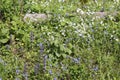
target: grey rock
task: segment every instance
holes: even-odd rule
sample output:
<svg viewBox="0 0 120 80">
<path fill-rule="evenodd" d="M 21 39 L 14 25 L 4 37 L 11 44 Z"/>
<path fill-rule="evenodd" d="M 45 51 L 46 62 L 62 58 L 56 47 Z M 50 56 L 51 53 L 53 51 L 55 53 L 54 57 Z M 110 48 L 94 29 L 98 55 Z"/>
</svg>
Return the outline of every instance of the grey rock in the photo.
<svg viewBox="0 0 120 80">
<path fill-rule="evenodd" d="M 49 16 L 45 14 L 41 13 L 32 13 L 34 14 L 30 13 L 29 13 L 25 14 L 25 15 L 23 19 L 23 21 L 29 24 L 33 22 L 39 22 L 37 23 L 47 20 Z"/>
</svg>

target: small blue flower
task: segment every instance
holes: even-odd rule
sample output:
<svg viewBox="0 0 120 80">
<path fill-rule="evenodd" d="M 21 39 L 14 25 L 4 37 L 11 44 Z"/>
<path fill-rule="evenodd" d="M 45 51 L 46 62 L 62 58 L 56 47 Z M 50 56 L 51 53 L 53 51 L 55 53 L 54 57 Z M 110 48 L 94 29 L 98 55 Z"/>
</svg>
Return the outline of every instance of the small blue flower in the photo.
<svg viewBox="0 0 120 80">
<path fill-rule="evenodd" d="M 20 72 L 20 70 L 16 69 L 16 74 L 18 75 Z"/>
<path fill-rule="evenodd" d="M 92 69 L 95 71 L 98 71 L 98 66 L 96 66 Z"/>
<path fill-rule="evenodd" d="M 40 43 L 36 45 L 40 47 L 40 53 L 43 53 L 44 51 L 44 47 L 42 43 Z"/>
<path fill-rule="evenodd" d="M 27 63 L 24 63 L 24 68 L 23 75 L 25 79 L 26 80 L 28 80 L 28 76 L 27 69 Z"/>
<path fill-rule="evenodd" d="M 54 79 L 55 80 L 57 80 L 56 76 Z"/>
<path fill-rule="evenodd" d="M 74 63 L 79 63 L 80 62 L 80 58 L 74 58 L 72 59 Z"/>
<path fill-rule="evenodd" d="M 52 75 L 52 70 L 49 70 L 49 74 Z"/>
<path fill-rule="evenodd" d="M 49 64 L 50 67 L 52 67 L 52 64 Z"/>
<path fill-rule="evenodd" d="M 30 32 L 30 41 L 33 42 L 34 40 L 34 36 L 33 32 Z"/>
<path fill-rule="evenodd" d="M 44 57 L 44 72 L 46 69 L 46 61 L 48 56 L 46 54 Z"/>
<path fill-rule="evenodd" d="M 10 50 L 10 46 L 8 45 L 6 45 L 6 49 L 9 50 Z"/>
<path fill-rule="evenodd" d="M 15 78 L 15 80 L 20 80 L 20 78 Z"/>
<path fill-rule="evenodd" d="M 4 65 L 4 61 L 0 58 L 0 63 L 3 63 Z"/>
<path fill-rule="evenodd" d="M 35 74 L 38 74 L 40 65 L 39 64 L 38 62 L 34 67 L 34 70 Z"/>
</svg>

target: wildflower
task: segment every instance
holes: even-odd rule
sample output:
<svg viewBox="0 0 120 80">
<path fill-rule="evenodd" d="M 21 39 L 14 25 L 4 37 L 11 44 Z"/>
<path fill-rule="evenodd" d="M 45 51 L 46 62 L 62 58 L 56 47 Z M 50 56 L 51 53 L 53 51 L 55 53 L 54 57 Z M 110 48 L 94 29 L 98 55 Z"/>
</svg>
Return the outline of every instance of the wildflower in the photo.
<svg viewBox="0 0 120 80">
<path fill-rule="evenodd" d="M 25 79 L 26 80 L 28 80 L 28 76 L 27 69 L 27 64 L 25 62 L 24 67 L 23 75 Z"/>
<path fill-rule="evenodd" d="M 40 43 L 36 45 L 40 47 L 40 53 L 43 53 L 44 49 L 44 47 L 42 43 Z"/>
<path fill-rule="evenodd" d="M 57 0 L 60 2 L 64 2 L 66 0 Z"/>
<path fill-rule="evenodd" d="M 78 35 L 81 37 L 85 36 L 81 33 Z"/>
<path fill-rule="evenodd" d="M 40 42 L 39 46 L 41 50 L 44 49 L 43 46 L 42 42 L 41 44 Z"/>
<path fill-rule="evenodd" d="M 54 79 L 55 80 L 57 80 L 56 76 Z"/>
<path fill-rule="evenodd" d="M 10 44 L 14 43 L 13 42 L 13 36 L 14 35 L 10 34 Z"/>
<path fill-rule="evenodd" d="M 16 69 L 16 74 L 18 75 L 20 71 L 21 70 Z"/>
<path fill-rule="evenodd" d="M 49 70 L 49 74 L 52 75 L 52 70 Z"/>
<path fill-rule="evenodd" d="M 72 59 L 74 63 L 79 63 L 80 62 L 80 58 L 74 58 Z"/>
<path fill-rule="evenodd" d="M 38 62 L 34 67 L 34 70 L 35 74 L 38 74 L 39 68 L 40 66 Z"/>
<path fill-rule="evenodd" d="M 118 42 L 119 42 L 119 39 L 118 38 L 114 39 Z"/>
<path fill-rule="evenodd" d="M 20 80 L 17 76 L 15 79 L 16 80 Z"/>
<path fill-rule="evenodd" d="M 46 54 L 44 57 L 44 72 L 46 69 L 46 61 L 48 56 Z"/>
<path fill-rule="evenodd" d="M 8 45 L 6 45 L 6 49 L 9 50 L 10 50 L 10 46 Z"/>
<path fill-rule="evenodd" d="M 34 40 L 34 36 L 33 32 L 30 32 L 30 41 L 33 42 Z"/>
<path fill-rule="evenodd" d="M 78 14 L 80 12 L 82 14 L 86 13 L 85 12 L 79 8 L 77 10 Z"/>
<path fill-rule="evenodd" d="M 98 69 L 98 66 L 96 66 L 92 69 L 95 71 L 99 70 Z"/>
<path fill-rule="evenodd" d="M 0 57 L 0 63 L 4 64 L 4 62 Z"/>
<path fill-rule="evenodd" d="M 108 35 L 108 32 L 106 31 L 103 32 L 105 33 L 103 34 Z"/>
</svg>

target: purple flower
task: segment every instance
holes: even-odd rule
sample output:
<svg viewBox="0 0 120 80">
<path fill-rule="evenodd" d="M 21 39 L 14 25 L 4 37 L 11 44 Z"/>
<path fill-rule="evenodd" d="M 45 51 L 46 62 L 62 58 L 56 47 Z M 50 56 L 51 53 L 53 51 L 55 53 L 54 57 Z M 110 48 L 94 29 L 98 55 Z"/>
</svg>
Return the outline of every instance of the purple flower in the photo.
<svg viewBox="0 0 120 80">
<path fill-rule="evenodd" d="M 96 66 L 92 69 L 95 71 L 98 71 L 98 66 Z"/>
<path fill-rule="evenodd" d="M 20 80 L 20 78 L 15 78 L 15 80 Z"/>
<path fill-rule="evenodd" d="M 56 76 L 54 79 L 55 80 L 57 80 Z"/>
<path fill-rule="evenodd" d="M 49 70 L 49 74 L 52 75 L 52 70 Z"/>
<path fill-rule="evenodd" d="M 65 57 L 70 59 L 75 63 L 80 63 L 80 57 L 76 58 L 69 56 Z"/>
<path fill-rule="evenodd" d="M 62 70 L 65 70 L 63 71 L 67 70 L 67 66 L 65 65 L 61 62 L 61 64 L 60 62 Z"/>
<path fill-rule="evenodd" d="M 0 63 L 4 64 L 4 60 L 0 58 Z"/>
<path fill-rule="evenodd" d="M 26 73 L 27 69 L 27 63 L 24 63 L 24 69 L 23 73 Z"/>
<path fill-rule="evenodd" d="M 20 72 L 20 70 L 16 69 L 16 74 L 18 75 Z"/>
<path fill-rule="evenodd" d="M 52 67 L 52 64 L 49 64 L 50 67 Z"/>
<path fill-rule="evenodd" d="M 39 64 L 38 62 L 34 67 L 34 70 L 35 74 L 38 74 L 40 65 Z"/>
<path fill-rule="evenodd" d="M 40 43 L 36 45 L 40 47 L 40 53 L 43 53 L 44 49 L 44 47 L 42 43 Z"/>
<path fill-rule="evenodd" d="M 10 50 L 10 46 L 8 45 L 6 45 L 6 49 L 9 50 Z"/>
<path fill-rule="evenodd" d="M 34 40 L 34 36 L 33 32 L 30 32 L 30 41 L 33 42 Z"/>
<path fill-rule="evenodd" d="M 80 58 L 74 58 L 72 59 L 74 63 L 79 63 L 80 62 Z"/>
<path fill-rule="evenodd" d="M 44 57 L 44 72 L 46 69 L 46 61 L 48 56 L 46 54 Z"/>
<path fill-rule="evenodd" d="M 18 51 L 21 52 L 23 51 L 23 47 L 19 47 Z"/>
<path fill-rule="evenodd" d="M 12 41 L 12 34 L 10 34 L 10 41 Z"/>
<path fill-rule="evenodd" d="M 72 38 L 69 38 L 65 40 L 67 41 L 63 42 L 66 44 L 70 42 L 71 40 L 72 42 Z"/>
<path fill-rule="evenodd" d="M 27 69 L 27 63 L 24 63 L 24 68 L 23 75 L 25 79 L 26 80 L 28 80 L 28 76 Z"/>
</svg>

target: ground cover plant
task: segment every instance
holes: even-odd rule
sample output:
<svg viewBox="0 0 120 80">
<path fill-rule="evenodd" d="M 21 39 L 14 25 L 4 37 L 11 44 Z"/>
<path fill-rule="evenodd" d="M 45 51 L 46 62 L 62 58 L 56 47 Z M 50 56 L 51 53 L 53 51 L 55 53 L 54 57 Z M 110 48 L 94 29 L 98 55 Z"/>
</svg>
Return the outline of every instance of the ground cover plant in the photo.
<svg viewBox="0 0 120 80">
<path fill-rule="evenodd" d="M 120 78 L 120 16 L 119 12 L 120 8 L 120 4 L 119 0 L 1 0 L 0 3 L 0 80 L 119 80 Z M 42 20 L 35 22 L 28 23 L 23 20 L 25 13 L 40 13 L 45 14 L 49 16 L 47 20 Z M 107 15 L 101 18 L 99 16 L 95 17 L 94 15 L 90 16 L 95 12 L 107 12 L 112 13 L 117 12 L 117 15 Z M 83 15 L 85 11 L 87 15 Z"/>
</svg>

